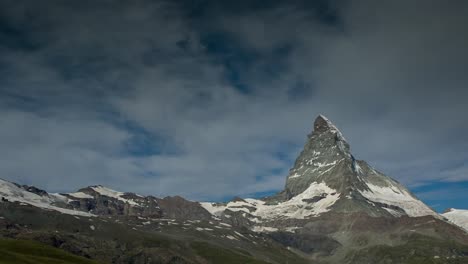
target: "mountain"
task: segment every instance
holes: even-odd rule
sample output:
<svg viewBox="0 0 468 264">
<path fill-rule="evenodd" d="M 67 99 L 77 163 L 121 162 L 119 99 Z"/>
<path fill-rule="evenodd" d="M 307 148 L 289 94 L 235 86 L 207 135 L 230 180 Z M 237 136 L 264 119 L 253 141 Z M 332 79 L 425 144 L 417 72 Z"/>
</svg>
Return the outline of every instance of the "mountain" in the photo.
<svg viewBox="0 0 468 264">
<path fill-rule="evenodd" d="M 353 214 L 354 213 L 362 213 L 372 217 L 415 217 L 430 216 L 440 219 L 439 215 L 418 199 L 407 189 L 395 180 L 374 169 L 364 161 L 356 160 L 350 151 L 350 146 L 336 126 L 321 114 L 314 122 L 314 129 L 290 171 L 283 191 L 274 196 L 263 199 L 237 199 L 226 204 L 201 203 L 204 207 L 214 215 L 219 217 L 230 218 L 233 212 L 243 212 L 242 216 L 253 225 L 255 229 L 272 229 L 267 226 L 280 222 L 317 217 L 328 212 Z M 277 227 L 283 230 L 296 230 L 299 226 L 286 226 L 282 224 Z"/>
<path fill-rule="evenodd" d="M 0 239 L 7 247 L 13 247 L 13 251 L 28 252 L 30 244 L 12 242 L 1 238 L 13 238 L 19 241 L 28 240 L 35 240 L 47 245 L 56 247 L 77 255 L 104 263 L 235 263 L 300 263 L 307 263 L 303 258 L 293 253 L 274 240 L 265 235 L 232 225 L 215 218 L 197 202 L 189 201 L 179 196 L 160 198 L 116 191 L 99 185 L 86 187 L 72 193 L 50 193 L 32 186 L 20 185 L 0 179 Z M 41 262 L 32 255 L 30 260 L 34 263 L 50 263 L 50 258 Z M 9 261 L 0 256 L 0 262 Z"/>
<path fill-rule="evenodd" d="M 346 139 L 334 124 L 321 114 L 315 119 L 313 131 L 309 134 L 305 145 L 287 176 L 284 190 L 272 196 L 260 199 L 236 198 L 226 203 L 194 202 L 178 196 L 161 198 L 116 191 L 100 185 L 86 187 L 71 193 L 49 193 L 38 188 L 0 180 L 0 237 L 33 240 L 62 249 L 71 253 L 105 263 L 468 263 L 468 234 L 458 226 L 466 227 L 467 212 L 455 210 L 439 215 L 418 199 L 400 183 L 380 172 L 362 160 L 356 160 Z"/>
</svg>

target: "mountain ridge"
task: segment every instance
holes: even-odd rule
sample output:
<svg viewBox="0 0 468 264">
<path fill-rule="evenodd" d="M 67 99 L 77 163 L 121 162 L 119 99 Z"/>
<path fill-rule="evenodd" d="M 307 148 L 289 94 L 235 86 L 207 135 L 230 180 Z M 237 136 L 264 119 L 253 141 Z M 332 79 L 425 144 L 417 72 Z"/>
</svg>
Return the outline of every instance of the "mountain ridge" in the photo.
<svg viewBox="0 0 468 264">
<path fill-rule="evenodd" d="M 139 263 L 153 263 L 141 259 L 138 252 L 144 252 L 145 258 L 160 258 L 161 254 L 168 254 L 171 258 L 155 263 L 169 263 L 172 256 L 182 263 L 210 263 L 206 256 L 179 253 L 169 248 L 160 248 L 160 244 L 150 244 L 158 250 L 148 252 L 142 237 L 150 240 L 162 236 L 177 248 L 183 248 L 188 252 L 194 252 L 200 243 L 229 254 L 228 249 L 240 259 L 251 256 L 266 263 L 285 263 L 285 258 L 300 263 L 379 263 L 382 247 L 387 252 L 404 245 L 403 251 L 418 248 L 422 240 L 425 246 L 401 259 L 398 264 L 417 257 L 425 259 L 438 247 L 438 255 L 457 261 L 461 259 L 468 260 L 468 237 L 467 233 L 468 213 L 457 209 L 439 215 L 418 199 L 402 184 L 378 171 L 364 161 L 355 159 L 351 152 L 351 147 L 337 127 L 323 115 L 319 115 L 314 122 L 314 128 L 286 178 L 284 190 L 272 196 L 258 199 L 238 197 L 228 202 L 218 203 L 189 201 L 179 196 L 170 196 L 162 198 L 112 190 L 102 185 L 92 185 L 70 193 L 49 193 L 34 186 L 20 185 L 0 179 L 0 226 L 4 226 L 0 236 L 38 240 L 58 247 L 62 247 L 75 254 L 109 262 L 124 263 L 138 259 Z M 115 247 L 127 248 L 127 236 L 133 237 L 138 242 L 129 249 L 114 251 Z M 80 248 L 83 243 L 94 245 L 85 251 Z M 106 242 L 110 236 L 115 240 L 115 244 Z M 110 253 L 104 257 L 99 254 L 103 250 Z M 201 259 L 193 262 L 190 258 Z"/>
</svg>

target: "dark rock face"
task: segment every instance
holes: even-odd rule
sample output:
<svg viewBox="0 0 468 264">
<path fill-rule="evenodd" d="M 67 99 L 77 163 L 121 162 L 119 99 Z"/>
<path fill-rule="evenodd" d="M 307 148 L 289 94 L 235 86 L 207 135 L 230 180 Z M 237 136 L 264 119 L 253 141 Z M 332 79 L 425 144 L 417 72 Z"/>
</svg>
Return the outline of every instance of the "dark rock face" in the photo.
<svg viewBox="0 0 468 264">
<path fill-rule="evenodd" d="M 211 214 L 202 207 L 200 205 L 198 202 L 189 201 L 179 196 L 175 196 L 173 197 L 166 197 L 162 199 L 157 199 L 159 205 L 162 211 L 163 218 L 164 217 L 178 219 L 189 219 L 204 220 L 208 220 L 212 218 Z"/>
<path fill-rule="evenodd" d="M 231 211 L 229 210 L 221 217 L 223 221 L 237 227 L 250 227 L 254 224 L 247 216 L 246 218 L 246 213 L 245 213 L 241 211 Z"/>
<path fill-rule="evenodd" d="M 309 203 L 315 203 L 325 198 L 326 198 L 327 194 L 323 194 L 319 196 L 315 196 L 309 199 L 302 199 L 302 201 Z"/>
<path fill-rule="evenodd" d="M 352 171 L 353 158 L 351 154 L 349 145 L 344 138 L 339 130 L 327 119 L 321 115 L 314 121 L 314 129 L 312 133 L 308 135 L 308 139 L 303 150 L 297 158 L 293 167 L 290 171 L 285 188 L 285 192 L 288 199 L 301 193 L 309 187 L 312 182 L 324 182 L 331 187 L 337 189 L 345 186 L 341 183 L 355 173 Z"/>
<path fill-rule="evenodd" d="M 67 194 L 63 194 L 72 199 L 67 205 L 73 209 L 88 212 L 98 215 L 111 215 L 132 216 L 151 217 L 158 218 L 162 217 L 162 212 L 155 197 L 149 196 L 145 197 L 130 193 L 125 193 L 120 196 L 123 199 L 118 199 L 114 197 L 107 196 L 95 191 L 93 187 L 89 187 L 80 189 L 79 192 L 83 193 L 90 196 L 85 198 L 78 198 Z"/>
<path fill-rule="evenodd" d="M 132 193 L 120 193 L 116 192 L 117 197 L 107 196 L 106 193 L 100 193 L 93 188 L 104 188 L 101 186 L 93 186 L 81 189 L 78 191 L 90 196 L 85 198 L 78 198 L 68 195 L 73 201 L 68 203 L 74 209 L 92 213 L 98 215 L 111 215 L 134 216 L 157 218 L 186 219 L 204 220 L 211 219 L 211 214 L 204 209 L 198 202 L 189 201 L 179 196 L 161 198 L 157 198 L 152 196 L 142 196 Z"/>
<path fill-rule="evenodd" d="M 46 196 L 49 194 L 46 191 L 35 187 L 34 186 L 22 185 L 21 187 L 27 191 L 33 193 L 34 193 L 41 196 Z"/>
</svg>

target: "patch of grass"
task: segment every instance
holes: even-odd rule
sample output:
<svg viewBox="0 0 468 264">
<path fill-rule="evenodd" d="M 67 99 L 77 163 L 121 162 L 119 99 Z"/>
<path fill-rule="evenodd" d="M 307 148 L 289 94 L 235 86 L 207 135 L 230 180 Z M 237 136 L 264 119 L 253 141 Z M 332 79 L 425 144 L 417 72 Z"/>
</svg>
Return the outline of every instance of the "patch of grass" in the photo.
<svg viewBox="0 0 468 264">
<path fill-rule="evenodd" d="M 211 263 L 215 264 L 219 263 L 228 264 L 240 264 L 238 263 L 247 264 L 268 264 L 268 262 L 261 261 L 253 258 L 249 256 L 243 255 L 240 253 L 219 247 L 214 246 L 204 242 L 193 242 L 191 245 L 198 255 L 200 255 Z"/>
<path fill-rule="evenodd" d="M 0 239 L 0 264 L 12 264 L 23 263 L 27 264 L 31 263 L 38 264 L 44 263 L 45 264 L 69 264 L 73 263 L 84 264 L 94 264 L 98 263 L 82 257 L 76 256 L 59 249 L 41 244 L 37 242 L 25 240 Z"/>
<path fill-rule="evenodd" d="M 461 264 L 468 263 L 468 246 L 459 244 L 454 241 L 447 241 L 439 240 L 423 237 L 415 237 L 405 244 L 396 246 L 381 245 L 375 246 L 355 252 L 353 252 L 347 256 L 346 263 L 376 263 L 374 264 L 387 263 L 416 264 Z"/>
</svg>

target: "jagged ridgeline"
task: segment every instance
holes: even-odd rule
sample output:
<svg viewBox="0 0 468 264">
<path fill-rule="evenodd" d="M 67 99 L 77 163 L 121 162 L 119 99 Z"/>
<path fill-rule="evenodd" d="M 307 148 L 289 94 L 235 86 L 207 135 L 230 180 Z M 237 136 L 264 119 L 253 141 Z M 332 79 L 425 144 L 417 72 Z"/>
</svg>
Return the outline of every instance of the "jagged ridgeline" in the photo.
<svg viewBox="0 0 468 264">
<path fill-rule="evenodd" d="M 0 180 L 0 236 L 8 238 L 1 243 L 17 249 L 6 252 L 10 258 L 0 256 L 0 262 L 13 263 L 11 257 L 14 252 L 24 252 L 21 245 L 31 245 L 23 240 L 33 240 L 94 261 L 105 263 L 468 263 L 468 236 L 463 228 L 468 228 L 468 215 L 465 211 L 453 209 L 440 216 L 417 198 L 404 186 L 352 155 L 350 146 L 338 128 L 324 116 L 320 115 L 315 119 L 313 131 L 309 134 L 305 145 L 287 176 L 284 190 L 273 196 L 260 199 L 236 198 L 226 203 L 196 202 L 187 200 L 179 196 L 160 198 L 116 191 L 99 185 L 86 187 L 72 193 L 50 193 L 32 186 L 26 186 Z M 35 263 L 49 263 L 40 257 L 31 256 Z M 18 261 L 29 258 L 21 253 L 17 256 Z M 71 263 L 81 263 L 82 258 L 76 258 Z"/>
</svg>

